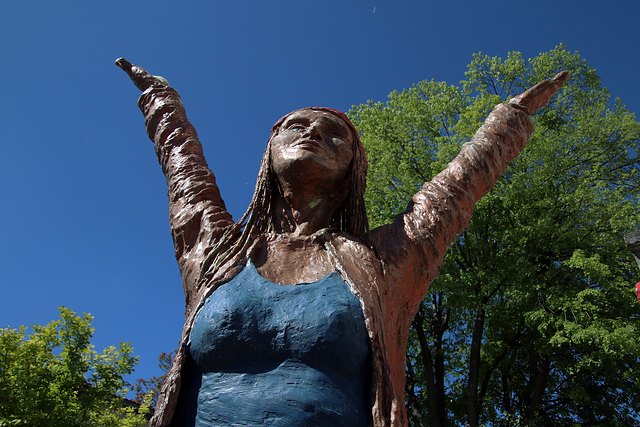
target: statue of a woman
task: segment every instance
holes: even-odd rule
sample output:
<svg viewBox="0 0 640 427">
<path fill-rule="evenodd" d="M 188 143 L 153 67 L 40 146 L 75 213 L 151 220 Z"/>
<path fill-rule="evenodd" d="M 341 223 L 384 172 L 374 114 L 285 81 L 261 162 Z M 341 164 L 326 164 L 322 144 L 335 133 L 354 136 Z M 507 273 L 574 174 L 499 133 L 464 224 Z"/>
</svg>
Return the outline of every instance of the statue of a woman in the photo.
<svg viewBox="0 0 640 427">
<path fill-rule="evenodd" d="M 227 211 L 193 126 L 188 122 L 179 95 L 167 82 L 120 58 L 117 63 L 143 92 L 138 102 L 169 187 L 171 229 L 185 293 L 186 316 L 181 345 L 159 399 L 152 425 L 403 426 L 407 424 L 404 402 L 404 361 L 410 323 L 443 259 L 447 247 L 467 225 L 476 202 L 490 190 L 509 162 L 517 156 L 533 130 L 529 116 L 545 105 L 569 76 L 566 72 L 542 82 L 507 103 L 498 105 L 475 135 L 448 166 L 416 193 L 406 210 L 392 223 L 369 231 L 363 200 L 367 162 L 356 130 L 343 113 L 327 108 L 304 108 L 284 116 L 273 127 L 261 164 L 254 195 L 246 213 L 235 223 Z"/>
</svg>

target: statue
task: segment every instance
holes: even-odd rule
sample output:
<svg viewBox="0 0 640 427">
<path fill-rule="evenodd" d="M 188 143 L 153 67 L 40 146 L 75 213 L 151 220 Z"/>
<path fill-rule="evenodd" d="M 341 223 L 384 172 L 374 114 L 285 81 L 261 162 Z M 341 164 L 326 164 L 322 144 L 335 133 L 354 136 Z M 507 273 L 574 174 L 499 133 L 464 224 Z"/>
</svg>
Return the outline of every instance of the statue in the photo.
<svg viewBox="0 0 640 427">
<path fill-rule="evenodd" d="M 632 254 L 639 268 L 640 268 L 640 229 L 632 232 L 628 233 L 623 236 L 625 242 L 628 249 Z M 635 285 L 636 295 L 640 304 L 640 281 Z"/>
<path fill-rule="evenodd" d="M 274 125 L 261 164 L 254 195 L 246 213 L 236 223 L 231 219 L 205 160 L 195 129 L 188 121 L 178 93 L 165 81 L 120 58 L 116 62 L 143 92 L 138 102 L 169 188 L 171 230 L 185 294 L 186 318 L 180 347 L 161 394 L 151 425 L 401 426 L 407 425 L 404 401 L 404 361 L 410 323 L 437 272 L 448 246 L 468 223 L 475 203 L 490 190 L 509 162 L 519 154 L 533 130 L 529 116 L 545 105 L 569 77 L 567 71 L 544 81 L 511 100 L 496 107 L 473 138 L 447 168 L 420 189 L 407 208 L 393 223 L 369 231 L 363 200 L 367 163 L 357 132 L 345 114 L 328 108 L 305 108 L 286 115 Z"/>
</svg>

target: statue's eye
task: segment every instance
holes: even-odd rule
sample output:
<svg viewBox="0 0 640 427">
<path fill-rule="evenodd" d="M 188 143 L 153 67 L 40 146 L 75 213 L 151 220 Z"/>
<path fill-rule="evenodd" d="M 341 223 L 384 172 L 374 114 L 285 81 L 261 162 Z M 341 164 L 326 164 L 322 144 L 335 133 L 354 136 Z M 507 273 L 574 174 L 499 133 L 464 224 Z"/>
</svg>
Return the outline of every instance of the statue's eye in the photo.
<svg viewBox="0 0 640 427">
<path fill-rule="evenodd" d="M 288 130 L 295 131 L 300 131 L 304 130 L 304 126 L 303 126 L 299 124 L 294 124 L 290 126 L 289 126 Z"/>
<path fill-rule="evenodd" d="M 340 128 L 336 127 L 335 127 L 331 129 L 330 129 L 329 133 L 332 137 L 337 138 L 343 139 L 347 138 L 348 133 L 344 130 Z"/>
<path fill-rule="evenodd" d="M 336 131 L 331 132 L 331 134 L 333 137 L 342 139 L 346 138 L 346 136 L 343 132 L 339 131 L 336 130 Z"/>
</svg>

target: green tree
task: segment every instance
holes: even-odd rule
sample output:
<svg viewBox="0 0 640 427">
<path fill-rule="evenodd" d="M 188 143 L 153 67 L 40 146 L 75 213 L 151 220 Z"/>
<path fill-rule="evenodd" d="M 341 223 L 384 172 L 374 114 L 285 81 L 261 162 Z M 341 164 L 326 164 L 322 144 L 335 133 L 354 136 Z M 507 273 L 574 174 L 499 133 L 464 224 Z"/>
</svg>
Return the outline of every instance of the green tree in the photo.
<svg viewBox="0 0 640 427">
<path fill-rule="evenodd" d="M 147 380 L 141 378 L 137 380 L 133 387 L 136 402 L 142 404 L 148 400 L 148 404 L 153 408 L 155 408 L 161 389 L 172 366 L 173 359 L 177 353 L 177 349 L 169 353 L 163 352 L 158 356 L 158 366 L 163 373 L 159 376 L 154 376 Z"/>
<path fill-rule="evenodd" d="M 411 422 L 416 425 L 636 425 L 640 412 L 640 312 L 634 293 L 636 267 L 624 244 L 623 235 L 639 227 L 640 125 L 619 99 L 612 100 L 596 73 L 581 57 L 562 46 L 529 60 L 512 51 L 505 60 L 476 53 L 460 86 L 425 80 L 402 92 L 392 92 L 386 103 L 373 102 L 353 107 L 349 114 L 361 134 L 370 162 L 366 199 L 373 227 L 390 221 L 403 210 L 417 188 L 444 168 L 496 104 L 565 69 L 573 75 L 554 99 L 533 118 L 535 132 L 519 158 L 512 162 L 493 190 L 477 204 L 470 225 L 451 248 L 414 321 L 408 350 L 406 401 Z"/>
<path fill-rule="evenodd" d="M 133 349 L 129 343 L 120 343 L 118 347 L 108 347 L 101 353 L 96 352 L 90 342 L 94 330 L 91 326 L 92 317 L 87 314 L 78 316 L 68 308 L 60 307 L 60 320 L 53 321 L 45 326 L 33 325 L 33 333 L 27 337 L 26 327 L 0 329 L 0 425 L 65 426 L 136 426 L 145 424 L 144 404 L 138 412 L 125 404 L 124 396 L 127 385 L 124 376 L 132 372 L 137 360 L 132 354 Z"/>
</svg>

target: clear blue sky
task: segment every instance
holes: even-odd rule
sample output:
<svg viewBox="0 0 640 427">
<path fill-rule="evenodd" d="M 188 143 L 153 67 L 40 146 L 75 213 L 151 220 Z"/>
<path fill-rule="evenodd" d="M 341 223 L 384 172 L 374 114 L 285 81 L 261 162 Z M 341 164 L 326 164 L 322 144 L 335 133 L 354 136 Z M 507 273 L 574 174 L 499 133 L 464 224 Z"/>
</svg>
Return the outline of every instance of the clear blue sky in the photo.
<svg viewBox="0 0 640 427">
<path fill-rule="evenodd" d="M 195 125 L 230 212 L 238 219 L 250 200 L 260 159 L 272 124 L 285 113 L 304 106 L 328 106 L 345 111 L 368 100 L 384 100 L 389 92 L 406 88 L 423 79 L 435 79 L 457 85 L 476 51 L 504 57 L 514 49 L 530 58 L 563 42 L 572 51 L 578 51 L 599 73 L 605 86 L 634 112 L 640 112 L 640 29 L 640 2 L 579 0 L 547 2 L 491 1 L 450 2 L 386 0 L 273 1 L 253 0 L 219 1 L 49 1 L 3 0 L 0 5 L 0 77 L 3 87 L 0 108 L 0 225 L 0 326 L 43 324 L 57 318 L 58 305 L 94 315 L 96 348 L 130 340 L 141 360 L 133 378 L 157 375 L 157 355 L 177 348 L 184 317 L 184 300 L 169 231 L 166 186 L 136 103 L 138 93 L 128 77 L 112 63 L 121 56 L 166 78 L 181 94 L 191 122 Z"/>
</svg>

